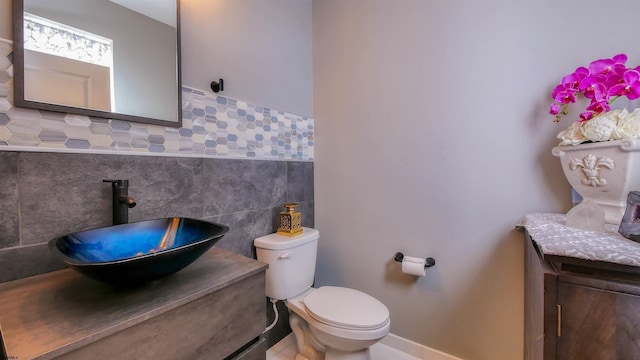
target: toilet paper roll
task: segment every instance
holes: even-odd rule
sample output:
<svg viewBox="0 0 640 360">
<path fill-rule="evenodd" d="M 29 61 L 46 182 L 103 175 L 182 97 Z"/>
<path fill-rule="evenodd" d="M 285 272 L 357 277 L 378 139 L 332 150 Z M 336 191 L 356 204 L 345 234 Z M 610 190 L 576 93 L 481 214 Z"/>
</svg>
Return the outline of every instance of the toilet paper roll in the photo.
<svg viewBox="0 0 640 360">
<path fill-rule="evenodd" d="M 402 272 L 406 274 L 422 277 L 424 277 L 426 273 L 426 267 L 425 269 L 426 260 L 423 258 L 419 258 L 404 256 L 402 262 Z"/>
</svg>

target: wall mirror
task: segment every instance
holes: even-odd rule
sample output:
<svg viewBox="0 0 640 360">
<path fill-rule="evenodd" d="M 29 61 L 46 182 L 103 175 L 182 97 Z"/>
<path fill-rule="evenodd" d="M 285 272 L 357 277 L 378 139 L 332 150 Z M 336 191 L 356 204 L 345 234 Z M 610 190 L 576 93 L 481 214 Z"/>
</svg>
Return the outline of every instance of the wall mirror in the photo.
<svg viewBox="0 0 640 360">
<path fill-rule="evenodd" d="M 14 102 L 16 106 L 68 113 L 177 127 L 181 126 L 181 92 L 179 0 L 13 0 L 14 18 Z"/>
</svg>

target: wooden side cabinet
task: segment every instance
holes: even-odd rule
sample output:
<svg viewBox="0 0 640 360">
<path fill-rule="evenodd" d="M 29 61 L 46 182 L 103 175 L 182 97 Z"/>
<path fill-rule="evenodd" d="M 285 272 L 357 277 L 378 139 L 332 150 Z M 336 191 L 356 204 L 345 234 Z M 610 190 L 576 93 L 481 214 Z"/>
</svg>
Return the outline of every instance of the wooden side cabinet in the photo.
<svg viewBox="0 0 640 360">
<path fill-rule="evenodd" d="M 632 267 L 614 264 L 554 256 L 544 256 L 539 250 L 528 232 L 525 232 L 525 341 L 524 360 L 573 360 L 615 360 L 640 359 L 640 269 Z"/>
</svg>

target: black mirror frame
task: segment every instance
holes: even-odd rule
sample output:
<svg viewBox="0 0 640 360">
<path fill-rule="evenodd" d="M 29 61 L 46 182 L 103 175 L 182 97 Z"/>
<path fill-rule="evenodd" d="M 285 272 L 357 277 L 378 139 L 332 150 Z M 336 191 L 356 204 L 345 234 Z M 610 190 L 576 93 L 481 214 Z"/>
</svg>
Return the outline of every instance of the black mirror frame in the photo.
<svg viewBox="0 0 640 360">
<path fill-rule="evenodd" d="M 23 0 L 13 0 L 13 58 L 14 80 L 14 106 L 34 109 L 104 118 L 159 125 L 169 127 L 182 127 L 182 87 L 181 64 L 181 42 L 180 19 L 180 0 L 176 0 L 176 14 L 177 18 L 176 29 L 177 42 L 176 54 L 177 70 L 178 107 L 176 116 L 178 121 L 171 121 L 118 113 L 39 102 L 26 100 L 24 94 L 24 20 L 23 18 L 24 6 Z"/>
</svg>

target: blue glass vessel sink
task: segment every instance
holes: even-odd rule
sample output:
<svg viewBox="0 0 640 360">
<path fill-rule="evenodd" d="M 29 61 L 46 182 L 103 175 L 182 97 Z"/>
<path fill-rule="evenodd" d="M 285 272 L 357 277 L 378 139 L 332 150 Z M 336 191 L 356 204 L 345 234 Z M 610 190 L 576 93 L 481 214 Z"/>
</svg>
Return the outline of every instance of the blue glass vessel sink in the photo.
<svg viewBox="0 0 640 360">
<path fill-rule="evenodd" d="M 229 228 L 223 225 L 196 219 L 174 217 L 142 221 L 72 233 L 49 241 L 49 248 L 60 257 L 66 265 L 91 278 L 118 286 L 126 286 L 144 283 L 161 278 L 174 273 L 189 265 L 209 249 L 227 233 Z"/>
</svg>

